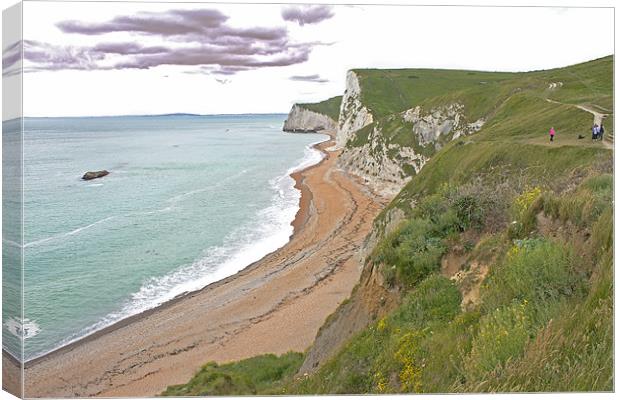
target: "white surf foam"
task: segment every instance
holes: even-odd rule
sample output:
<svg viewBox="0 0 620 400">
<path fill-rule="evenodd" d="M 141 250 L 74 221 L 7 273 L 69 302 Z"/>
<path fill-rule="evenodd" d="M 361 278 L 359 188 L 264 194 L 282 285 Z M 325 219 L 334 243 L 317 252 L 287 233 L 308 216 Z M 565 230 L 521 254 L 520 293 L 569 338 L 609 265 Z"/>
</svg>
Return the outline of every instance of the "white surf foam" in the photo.
<svg viewBox="0 0 620 400">
<path fill-rule="evenodd" d="M 97 221 L 82 227 L 77 228 L 71 231 L 55 235 L 42 239 L 31 242 L 26 243 L 24 246 L 25 248 L 42 244 L 48 242 L 68 237 L 75 235 L 83 231 L 103 223 L 111 220 L 117 218 L 116 216 L 110 216 Z"/>
<path fill-rule="evenodd" d="M 189 191 L 175 196 L 174 196 L 166 201 L 172 204 L 173 207 L 177 205 L 181 201 L 196 194 L 202 193 L 208 191 L 212 191 L 217 188 L 228 182 L 228 181 L 236 179 L 247 173 L 251 169 L 244 169 L 236 174 L 229 177 L 220 181 L 213 185 L 210 185 L 206 187 Z"/>
</svg>

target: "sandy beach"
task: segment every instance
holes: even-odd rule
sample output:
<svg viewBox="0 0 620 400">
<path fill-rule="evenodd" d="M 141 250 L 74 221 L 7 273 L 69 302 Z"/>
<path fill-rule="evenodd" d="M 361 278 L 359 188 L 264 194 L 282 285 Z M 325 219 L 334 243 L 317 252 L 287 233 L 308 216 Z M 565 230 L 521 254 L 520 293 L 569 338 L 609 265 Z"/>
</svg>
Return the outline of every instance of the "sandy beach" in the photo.
<svg viewBox="0 0 620 400">
<path fill-rule="evenodd" d="M 292 175 L 302 193 L 299 211 L 293 223 L 295 232 L 288 244 L 238 273 L 201 290 L 176 299 L 157 308 L 125 320 L 97 333 L 27 364 L 25 371 L 26 397 L 154 396 L 170 385 L 187 382 L 202 365 L 210 361 L 225 362 L 267 353 L 281 354 L 290 351 L 303 351 L 310 345 L 323 322 L 350 293 L 360 276 L 360 264 L 356 254 L 381 207 L 380 201 L 371 195 L 351 177 L 336 167 L 338 152 L 324 150 L 334 144 L 332 140 L 316 146 L 327 155 L 321 163 Z"/>
</svg>

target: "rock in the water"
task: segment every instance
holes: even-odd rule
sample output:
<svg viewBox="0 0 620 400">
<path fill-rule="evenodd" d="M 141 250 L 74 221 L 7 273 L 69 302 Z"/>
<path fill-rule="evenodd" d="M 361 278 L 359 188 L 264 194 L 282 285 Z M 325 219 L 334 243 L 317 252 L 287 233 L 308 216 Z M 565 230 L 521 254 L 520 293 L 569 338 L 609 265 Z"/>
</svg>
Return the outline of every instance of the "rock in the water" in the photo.
<svg viewBox="0 0 620 400">
<path fill-rule="evenodd" d="M 102 171 L 89 171 L 85 173 L 82 177 L 83 180 L 90 180 L 100 178 L 105 176 L 109 174 L 109 171 L 105 170 L 100 170 Z"/>
</svg>

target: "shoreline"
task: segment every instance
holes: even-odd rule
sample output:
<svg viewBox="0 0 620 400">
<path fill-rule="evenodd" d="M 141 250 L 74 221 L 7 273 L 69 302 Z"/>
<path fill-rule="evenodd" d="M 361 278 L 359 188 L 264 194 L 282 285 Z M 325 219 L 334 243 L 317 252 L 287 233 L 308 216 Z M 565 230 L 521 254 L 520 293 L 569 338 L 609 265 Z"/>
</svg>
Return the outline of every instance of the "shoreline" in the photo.
<svg viewBox="0 0 620 400">
<path fill-rule="evenodd" d="M 26 386 L 26 397 L 152 396 L 161 393 L 167 386 L 187 382 L 201 366 L 210 361 L 222 363 L 268 353 L 281 354 L 290 351 L 305 351 L 328 316 L 349 296 L 361 273 L 356 255 L 382 206 L 357 181 L 336 167 L 338 151 L 325 151 L 334 141 L 330 138 L 313 146 L 325 155 L 320 162 L 290 174 L 301 193 L 299 209 L 292 222 L 293 232 L 288 243 L 237 273 L 196 291 L 184 294 L 145 312 L 131 316 L 26 363 L 24 374 L 30 384 Z"/>
<path fill-rule="evenodd" d="M 235 278 L 238 274 L 242 274 L 246 269 L 250 269 L 260 262 L 266 257 L 281 249 L 279 248 L 262 257 L 258 260 L 245 266 L 239 271 L 233 274 L 194 291 L 182 293 L 169 300 L 149 309 L 136 314 L 131 315 L 93 332 L 27 361 L 24 361 L 24 368 L 26 369 L 55 355 L 62 353 L 80 345 L 128 325 L 138 319 L 146 317 L 162 308 L 171 306 L 185 298 L 203 291 L 211 287 L 215 288 Z M 294 188 L 300 191 L 299 208 L 291 224 L 293 227 L 293 232 L 289 237 L 289 241 L 282 246 L 283 247 L 290 243 L 293 239 L 303 228 L 309 216 L 310 211 L 310 207 L 313 197 L 312 193 L 304 182 L 304 175 L 314 168 L 317 168 L 329 158 L 329 153 L 327 153 L 322 145 L 333 140 L 333 133 L 319 132 L 327 135 L 330 137 L 311 146 L 312 148 L 322 153 L 323 157 L 319 162 L 294 172 L 288 175 L 295 181 Z M 9 352 L 3 350 L 7 358 L 17 365 L 21 362 Z"/>
<path fill-rule="evenodd" d="M 323 163 L 327 161 L 330 157 L 329 153 L 325 151 L 325 146 L 320 146 L 326 143 L 330 142 L 335 139 L 333 133 L 326 133 L 329 137 L 329 138 L 321 142 L 314 144 L 312 148 L 322 153 L 323 157 L 319 162 L 315 164 L 298 171 L 292 172 L 289 176 L 295 180 L 294 188 L 300 191 L 299 208 L 291 224 L 293 227 L 293 233 L 289 239 L 289 243 L 295 236 L 303 227 L 309 218 L 311 204 L 313 199 L 313 195 L 304 181 L 304 176 L 310 169 L 319 167 Z"/>
</svg>

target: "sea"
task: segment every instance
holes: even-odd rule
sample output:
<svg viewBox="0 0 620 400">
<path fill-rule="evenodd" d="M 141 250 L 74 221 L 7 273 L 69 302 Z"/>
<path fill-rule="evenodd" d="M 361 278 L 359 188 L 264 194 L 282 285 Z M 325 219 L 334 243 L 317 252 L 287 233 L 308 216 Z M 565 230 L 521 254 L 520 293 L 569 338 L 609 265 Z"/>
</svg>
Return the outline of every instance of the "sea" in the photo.
<svg viewBox="0 0 620 400">
<path fill-rule="evenodd" d="M 3 332 L 5 350 L 21 359 L 30 360 L 84 337 L 123 319 L 153 308 L 180 295 L 197 290 L 233 274 L 287 243 L 293 232 L 291 224 L 299 207 L 300 192 L 295 188 L 291 173 L 320 162 L 322 154 L 311 146 L 327 139 L 325 134 L 292 134 L 281 132 L 286 114 L 201 116 L 187 115 L 60 118 L 25 118 L 23 146 L 23 321 L 16 317 L 19 304 L 4 305 Z M 89 181 L 80 179 L 85 172 L 104 169 L 110 172 L 109 176 Z M 4 239 L 4 265 L 11 264 L 12 240 Z M 19 338 L 24 335 L 24 356 L 19 356 Z M 5 297 L 5 301 L 19 303 L 18 296 Z M 19 293 L 15 288 L 5 288 L 6 293 Z"/>
</svg>

